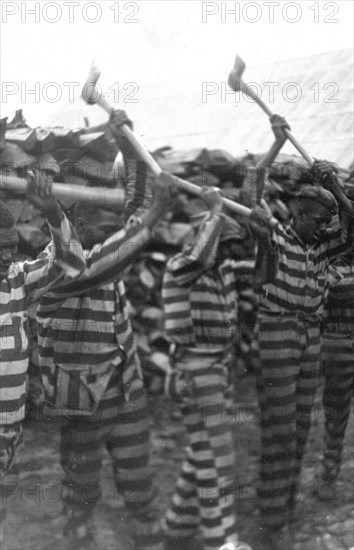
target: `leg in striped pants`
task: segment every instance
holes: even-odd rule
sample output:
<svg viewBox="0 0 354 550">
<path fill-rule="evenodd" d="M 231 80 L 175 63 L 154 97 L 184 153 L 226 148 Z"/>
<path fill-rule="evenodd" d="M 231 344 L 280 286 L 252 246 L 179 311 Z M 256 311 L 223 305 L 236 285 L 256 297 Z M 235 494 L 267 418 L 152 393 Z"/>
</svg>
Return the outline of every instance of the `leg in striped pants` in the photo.
<svg viewBox="0 0 354 550">
<path fill-rule="evenodd" d="M 135 389 L 131 393 L 129 402 L 125 401 L 118 381 L 113 378 L 101 402 L 97 413 L 94 418 L 88 417 L 71 417 L 62 428 L 61 439 L 61 464 L 65 473 L 64 488 L 62 495 L 64 506 L 74 513 L 74 518 L 81 514 L 89 518 L 102 495 L 100 480 L 100 474 L 103 446 L 106 445 L 113 463 L 114 475 L 118 494 L 122 495 L 127 508 L 131 512 L 136 548 L 151 549 L 160 548 L 160 537 L 157 511 L 153 502 L 156 496 L 153 486 L 151 473 L 149 469 L 150 433 L 150 424 L 146 393 L 141 380 L 134 380 Z"/>
<path fill-rule="evenodd" d="M 320 355 L 320 328 L 318 324 L 309 324 L 296 318 L 287 318 L 278 319 L 262 316 L 260 326 L 259 339 L 261 363 L 257 383 L 261 413 L 261 439 L 262 443 L 260 472 L 259 499 L 262 521 L 265 527 L 280 528 L 285 524 L 294 493 L 297 489 L 302 460 L 311 424 L 311 414 L 316 390 L 318 383 Z"/>
<path fill-rule="evenodd" d="M 0 425 L 0 546 L 1 550 L 7 550 L 9 542 L 7 532 L 7 502 L 14 494 L 18 489 L 20 478 L 20 464 L 19 455 L 23 445 L 23 433 L 21 423 L 17 423 L 13 425 Z"/>
<path fill-rule="evenodd" d="M 182 397 L 181 408 L 189 442 L 186 454 L 171 502 L 170 508 L 165 516 L 165 530 L 169 539 L 180 542 L 194 536 L 197 530 L 201 531 L 205 550 L 214 550 L 226 543 L 236 541 L 234 503 L 234 456 L 232 432 L 225 413 L 225 394 L 228 384 L 228 368 L 223 362 L 223 357 L 197 354 L 190 355 L 187 353 L 176 362 L 174 375 L 170 380 L 169 393 L 177 398 L 182 395 L 184 390 L 191 392 L 189 397 Z"/>
<path fill-rule="evenodd" d="M 342 337 L 326 335 L 323 347 L 323 363 L 325 380 L 325 384 L 323 398 L 323 403 L 325 415 L 325 450 L 323 458 L 323 471 L 322 476 L 324 480 L 330 482 L 335 480 L 339 473 L 340 469 L 344 437 L 350 413 L 350 405 L 354 390 L 354 341 L 352 337 Z"/>
</svg>

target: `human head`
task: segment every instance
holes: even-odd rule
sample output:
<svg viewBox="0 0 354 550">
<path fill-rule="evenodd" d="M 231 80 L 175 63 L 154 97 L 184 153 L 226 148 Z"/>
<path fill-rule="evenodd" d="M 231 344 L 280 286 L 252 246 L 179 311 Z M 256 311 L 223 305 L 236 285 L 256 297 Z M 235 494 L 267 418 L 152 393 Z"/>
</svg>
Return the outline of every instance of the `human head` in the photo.
<svg viewBox="0 0 354 550">
<path fill-rule="evenodd" d="M 320 187 L 310 186 L 306 186 L 301 192 L 298 198 L 298 205 L 294 220 L 294 229 L 303 242 L 310 244 L 320 243 L 325 237 L 327 228 L 332 219 L 332 216 L 337 213 L 338 209 L 336 201 L 333 195 L 328 191 Z"/>
<path fill-rule="evenodd" d="M 10 266 L 14 261 L 19 239 L 17 231 L 15 227 L 15 219 L 9 208 L 0 200 L 0 276 L 1 280 L 6 277 Z"/>
<path fill-rule="evenodd" d="M 75 225 L 80 241 L 84 248 L 92 248 L 94 245 L 103 243 L 107 239 L 116 232 L 120 230 L 124 227 L 124 218 L 122 214 L 108 208 L 97 207 L 93 205 L 78 201 L 74 208 L 73 222 Z"/>
</svg>

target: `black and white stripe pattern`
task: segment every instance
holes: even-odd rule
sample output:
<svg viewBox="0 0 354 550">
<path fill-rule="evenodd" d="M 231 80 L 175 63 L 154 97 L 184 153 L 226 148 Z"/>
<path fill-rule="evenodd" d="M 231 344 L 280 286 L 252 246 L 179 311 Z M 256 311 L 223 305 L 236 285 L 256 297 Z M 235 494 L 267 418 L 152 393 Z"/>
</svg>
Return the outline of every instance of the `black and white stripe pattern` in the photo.
<svg viewBox="0 0 354 550">
<path fill-rule="evenodd" d="M 60 228 L 51 228 L 53 239 L 53 243 L 49 245 L 40 258 L 32 262 L 15 263 L 10 266 L 8 274 L 0 283 L 0 301 L 1 305 L 0 316 L 1 337 L 0 342 L 0 424 L 6 425 L 21 421 L 24 417 L 26 378 L 29 357 L 27 333 L 28 329 L 27 306 L 43 292 L 62 276 L 63 280 L 78 276 L 85 266 L 82 249 L 68 220 L 64 218 Z"/>
</svg>

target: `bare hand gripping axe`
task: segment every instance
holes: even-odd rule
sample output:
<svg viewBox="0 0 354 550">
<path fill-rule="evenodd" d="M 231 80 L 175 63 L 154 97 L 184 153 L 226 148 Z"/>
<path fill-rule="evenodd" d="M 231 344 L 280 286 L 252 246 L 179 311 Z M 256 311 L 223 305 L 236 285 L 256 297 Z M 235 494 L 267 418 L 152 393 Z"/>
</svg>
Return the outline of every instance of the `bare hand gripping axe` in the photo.
<svg viewBox="0 0 354 550">
<path fill-rule="evenodd" d="M 88 76 L 82 90 L 82 97 L 84 101 L 90 105 L 98 105 L 110 115 L 111 115 L 114 109 L 110 103 L 106 101 L 97 87 L 97 83 L 101 73 L 97 66 L 93 62 Z M 157 176 L 162 172 L 161 168 L 138 140 L 133 132 L 128 125 L 125 124 L 121 126 L 122 132 L 132 145 L 139 156 L 147 165 L 153 174 Z"/>
<path fill-rule="evenodd" d="M 233 91 L 237 92 L 241 91 L 254 100 L 270 118 L 273 114 L 269 108 L 251 87 L 241 78 L 246 66 L 241 57 L 237 56 L 235 62 L 233 70 L 230 72 L 228 82 L 229 85 Z M 284 129 L 284 133 L 289 140 L 308 163 L 311 167 L 314 162 L 313 158 L 309 155 L 288 129 Z"/>
<path fill-rule="evenodd" d="M 90 72 L 82 90 L 82 97 L 85 102 L 91 105 L 95 104 L 98 105 L 111 115 L 114 109 L 99 92 L 96 85 L 100 76 L 100 71 L 93 62 Z M 155 176 L 159 176 L 162 172 L 161 168 L 144 146 L 138 139 L 128 125 L 124 124 L 121 128 L 122 133 L 130 143 L 141 160 L 144 161 L 151 173 Z M 180 178 L 174 176 L 174 182 L 177 187 L 190 193 L 200 196 L 203 193 L 201 187 Z M 222 198 L 224 205 L 230 210 L 238 214 L 249 218 L 251 214 L 251 209 L 224 197 Z M 273 217 L 270 223 L 274 226 L 278 222 Z"/>
</svg>

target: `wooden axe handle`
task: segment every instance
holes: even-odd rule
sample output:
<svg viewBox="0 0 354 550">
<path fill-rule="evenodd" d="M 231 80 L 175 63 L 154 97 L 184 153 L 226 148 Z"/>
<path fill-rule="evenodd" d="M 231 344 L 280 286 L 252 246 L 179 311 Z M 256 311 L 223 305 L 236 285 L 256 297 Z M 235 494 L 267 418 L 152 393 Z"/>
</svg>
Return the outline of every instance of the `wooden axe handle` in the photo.
<svg viewBox="0 0 354 550">
<path fill-rule="evenodd" d="M 267 115 L 269 117 L 273 116 L 273 112 L 269 108 L 257 94 L 252 88 L 242 81 L 243 83 L 241 88 L 243 92 L 254 100 L 261 108 Z M 312 167 L 314 160 L 306 151 L 296 139 L 291 132 L 286 128 L 284 131 L 288 139 L 294 146 L 307 162 Z"/>
<path fill-rule="evenodd" d="M 140 141 L 138 139 L 134 133 L 128 125 L 124 124 L 121 127 L 122 133 L 130 143 L 141 160 L 146 164 L 150 171 L 154 176 L 158 176 L 162 173 L 162 169 Z M 223 197 L 224 206 L 237 214 L 249 217 L 252 210 L 244 206 L 229 199 Z M 190 193 L 195 194 L 200 196 L 203 190 L 198 186 L 192 183 L 177 177 L 174 177 L 175 184 L 180 188 Z M 111 114 L 113 109 L 111 105 L 101 96 L 96 103 L 109 114 Z M 272 218 L 271 225 L 274 226 L 277 222 L 276 218 Z"/>
<path fill-rule="evenodd" d="M 98 187 L 85 187 L 74 184 L 60 183 L 53 183 L 53 194 L 57 199 L 68 200 L 78 200 L 90 203 L 99 207 L 113 207 L 119 209 L 124 209 L 124 191 L 121 189 L 113 189 Z M 27 190 L 27 181 L 23 179 L 13 176 L 0 175 L 0 188 L 6 191 L 21 194 L 25 194 Z"/>
<path fill-rule="evenodd" d="M 305 160 L 306 160 L 310 167 L 314 165 L 314 160 L 301 145 L 296 139 L 291 132 L 287 129 L 284 130 L 284 131 L 287 137 L 302 156 Z"/>
<path fill-rule="evenodd" d="M 125 124 L 121 126 L 121 130 L 132 146 L 141 159 L 149 168 L 153 175 L 157 176 L 161 174 L 162 170 L 158 164 L 148 152 L 135 135 L 128 125 Z M 106 111 L 110 116 L 114 108 L 102 97 L 100 97 L 96 103 L 98 105 Z"/>
<path fill-rule="evenodd" d="M 114 110 L 114 109 L 104 97 L 100 96 L 98 100 L 95 103 L 93 103 L 98 105 L 103 109 L 110 115 L 111 115 Z"/>
<path fill-rule="evenodd" d="M 136 137 L 134 133 L 127 124 L 121 126 L 122 131 L 139 156 L 147 165 L 153 175 L 158 176 L 162 173 L 162 169 Z M 249 217 L 251 213 L 251 209 L 224 197 L 222 197 L 223 203 L 226 208 L 239 215 Z M 202 193 L 202 188 L 186 180 L 174 176 L 174 184 L 181 189 L 193 194 L 200 196 Z M 271 225 L 273 226 L 278 222 L 274 217 L 271 221 Z"/>
</svg>

